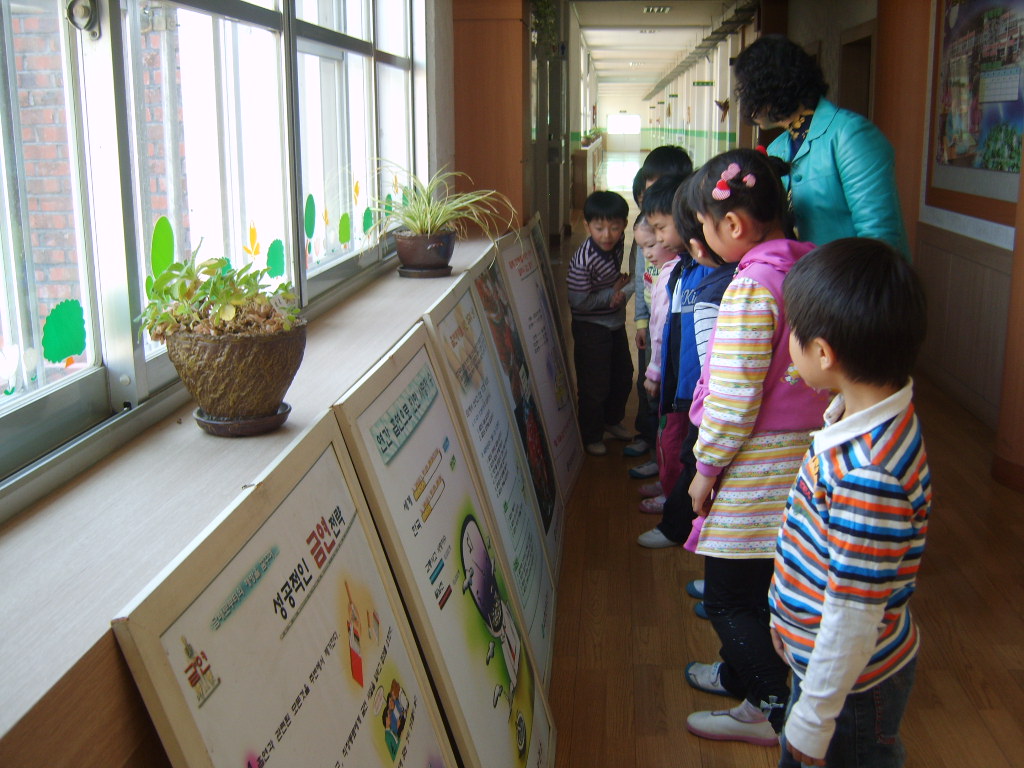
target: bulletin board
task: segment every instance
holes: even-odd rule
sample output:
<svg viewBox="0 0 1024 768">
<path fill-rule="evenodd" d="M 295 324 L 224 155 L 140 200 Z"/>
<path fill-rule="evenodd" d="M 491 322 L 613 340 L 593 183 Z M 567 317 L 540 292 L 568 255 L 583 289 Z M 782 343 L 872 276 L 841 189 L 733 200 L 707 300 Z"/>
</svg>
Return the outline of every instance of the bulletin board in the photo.
<svg viewBox="0 0 1024 768">
<path fill-rule="evenodd" d="M 355 457 L 361 481 L 420 642 L 459 753 L 467 768 L 546 768 L 554 756 L 554 727 L 521 619 L 516 613 L 511 584 L 496 552 L 494 534 L 483 511 L 473 457 L 462 441 L 423 324 L 418 324 L 336 404 L 335 410 Z"/>
<path fill-rule="evenodd" d="M 556 329 L 558 325 L 553 307 L 553 300 L 545 286 L 540 262 L 528 238 L 522 233 L 506 235 L 498 243 L 498 257 L 520 333 L 531 374 L 534 380 L 541 414 L 549 441 L 558 485 L 562 500 L 566 503 L 581 469 L 584 457 L 581 435 L 577 421 L 576 406 L 566 364 Z"/>
<path fill-rule="evenodd" d="M 337 768 L 457 766 L 428 678 L 334 416 L 326 411 L 322 419 L 293 443 L 283 456 L 112 622 L 114 631 L 173 765 L 195 767 L 333 766 Z"/>
<path fill-rule="evenodd" d="M 489 262 L 483 259 L 471 274 L 473 298 L 487 329 L 492 352 L 499 363 L 499 379 L 513 413 L 521 448 L 525 456 L 544 530 L 546 551 L 557 586 L 565 519 L 565 505 L 559 493 L 553 455 L 540 411 L 538 395 L 514 311 L 497 260 Z"/>
<path fill-rule="evenodd" d="M 497 550 L 518 600 L 535 661 L 546 689 L 553 654 L 554 620 L 556 600 L 554 583 L 545 549 L 543 524 L 517 434 L 518 428 L 502 387 L 498 362 L 487 340 L 482 318 L 474 303 L 467 283 L 463 283 L 432 309 L 424 319 L 437 350 L 449 389 L 455 396 L 455 408 L 480 469 L 481 480 L 499 545 Z"/>
<path fill-rule="evenodd" d="M 934 58 L 935 93 L 932 101 L 930 153 L 927 169 L 927 204 L 1013 226 L 1018 197 L 1022 139 L 1024 135 L 1024 91 L 1021 86 L 1024 69 L 1024 39 L 1019 31 L 1024 23 L 1024 0 L 948 0 L 937 7 Z"/>
</svg>

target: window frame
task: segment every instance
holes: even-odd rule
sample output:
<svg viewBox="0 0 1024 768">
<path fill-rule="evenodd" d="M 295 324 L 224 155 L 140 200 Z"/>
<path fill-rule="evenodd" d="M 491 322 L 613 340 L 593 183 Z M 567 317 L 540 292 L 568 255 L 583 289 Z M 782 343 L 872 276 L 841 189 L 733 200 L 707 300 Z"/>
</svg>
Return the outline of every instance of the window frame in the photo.
<svg viewBox="0 0 1024 768">
<path fill-rule="evenodd" d="M 71 172 L 79 190 L 77 237 L 92 280 L 87 288 L 94 312 L 90 340 L 96 350 L 96 367 L 27 399 L 0 418 L 0 429 L 19 446 L 17 454 L 6 449 L 0 467 L 0 521 L 37 499 L 189 400 L 163 350 L 148 359 L 137 321 L 143 306 L 140 258 L 141 195 L 136 195 L 135 116 L 126 21 L 137 0 L 110 0 L 100 6 L 99 37 L 94 39 L 63 22 L 65 88 L 68 104 L 69 142 L 78 160 Z M 393 265 L 394 238 L 386 237 L 310 277 L 304 259 L 298 58 L 306 43 L 367 57 L 372 145 L 375 152 L 386 125 L 381 121 L 376 69 L 382 62 L 408 71 L 408 151 L 414 167 L 421 172 L 427 159 L 420 154 L 428 144 L 427 125 L 417 91 L 426 40 L 419 32 L 426 0 L 403 0 L 410 56 L 404 57 L 375 49 L 376 27 L 369 42 L 297 18 L 293 0 L 278 0 L 273 10 L 237 0 L 177 0 L 169 5 L 263 28 L 278 35 L 283 96 L 281 101 L 289 212 L 290 270 L 304 316 L 313 318 Z M 377 0 L 369 0 L 370 20 L 377 19 Z M 367 185 L 376 186 L 376 174 L 368 174 Z M 11 99 L 10 83 L 0 98 Z"/>
</svg>

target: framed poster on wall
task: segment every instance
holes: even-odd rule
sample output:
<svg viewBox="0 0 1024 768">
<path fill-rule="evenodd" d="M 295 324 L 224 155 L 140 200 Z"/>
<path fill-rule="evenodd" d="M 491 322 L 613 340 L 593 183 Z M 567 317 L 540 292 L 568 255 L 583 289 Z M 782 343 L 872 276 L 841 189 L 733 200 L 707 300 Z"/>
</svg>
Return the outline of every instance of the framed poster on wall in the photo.
<svg viewBox="0 0 1024 768">
<path fill-rule="evenodd" d="M 482 485 L 487 498 L 505 567 L 517 597 L 537 666 L 546 688 L 553 654 L 555 589 L 545 547 L 544 525 L 517 435 L 517 426 L 502 389 L 498 362 L 486 338 L 486 330 L 466 283 L 433 308 L 425 318 L 432 340 L 437 346 L 443 369 L 456 401 L 455 413 L 460 417 L 480 469 Z"/>
<path fill-rule="evenodd" d="M 1022 139 L 1024 135 L 1024 100 L 1021 88 L 1021 76 L 1024 65 L 1024 0 L 945 0 L 937 7 L 934 61 L 934 77 L 926 200 L 927 204 L 1013 226 L 1018 193 Z"/>
<path fill-rule="evenodd" d="M 460 756 L 468 768 L 545 768 L 553 760 L 554 728 L 521 617 L 517 615 L 511 584 L 496 551 L 495 536 L 483 511 L 473 458 L 459 433 L 423 324 L 418 324 L 334 406 L 356 461 L 357 469 L 431 673 Z"/>
<path fill-rule="evenodd" d="M 535 383 L 541 415 L 544 422 L 563 504 L 567 501 L 583 463 L 583 447 L 577 419 L 576 404 L 570 384 L 567 366 L 556 328 L 558 324 L 550 295 L 546 288 L 540 263 L 526 234 L 522 233 L 503 236 L 498 242 L 498 259 L 521 336 L 531 375 Z"/>
<path fill-rule="evenodd" d="M 113 628 L 173 765 L 234 768 L 305 765 L 357 768 L 412 766 L 457 766 L 421 659 L 334 416 L 326 411 L 322 419 L 288 448 L 284 456 L 113 621 Z"/>
<path fill-rule="evenodd" d="M 564 531 L 565 505 L 558 489 L 556 472 L 549 438 L 540 413 L 538 396 L 513 308 L 496 260 L 489 263 L 483 262 L 471 273 L 473 297 L 488 334 L 489 343 L 499 364 L 498 375 L 501 386 L 513 413 L 521 448 L 526 459 L 545 533 L 545 544 L 552 571 L 557 583 Z"/>
</svg>

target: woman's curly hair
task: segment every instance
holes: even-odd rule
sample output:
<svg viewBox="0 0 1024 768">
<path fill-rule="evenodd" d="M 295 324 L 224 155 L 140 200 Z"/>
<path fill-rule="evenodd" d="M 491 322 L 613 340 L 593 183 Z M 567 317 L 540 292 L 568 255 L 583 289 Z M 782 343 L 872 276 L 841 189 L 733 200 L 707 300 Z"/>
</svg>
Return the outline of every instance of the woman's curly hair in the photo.
<svg viewBox="0 0 1024 768">
<path fill-rule="evenodd" d="M 735 90 L 743 117 L 752 122 L 756 116 L 762 115 L 774 121 L 787 118 L 803 107 L 814 109 L 828 89 L 820 67 L 800 46 L 782 35 L 770 35 L 758 39 L 737 56 L 733 65 L 736 82 Z"/>
</svg>

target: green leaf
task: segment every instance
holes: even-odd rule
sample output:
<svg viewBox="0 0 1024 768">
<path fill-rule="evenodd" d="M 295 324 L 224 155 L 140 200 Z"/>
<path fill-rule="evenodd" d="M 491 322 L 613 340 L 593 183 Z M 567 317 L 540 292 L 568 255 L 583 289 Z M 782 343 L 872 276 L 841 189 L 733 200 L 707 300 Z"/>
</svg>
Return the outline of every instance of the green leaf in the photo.
<svg viewBox="0 0 1024 768">
<path fill-rule="evenodd" d="M 268 275 L 271 277 L 278 277 L 285 274 L 285 255 L 283 242 L 279 239 L 275 239 L 270 245 L 267 251 L 267 259 Z"/>
<path fill-rule="evenodd" d="M 316 206 L 315 201 L 312 195 L 308 195 L 306 199 L 304 213 L 304 228 L 306 237 L 310 239 L 314 236 L 316 224 Z"/>
<path fill-rule="evenodd" d="M 373 211 L 369 208 L 364 210 L 362 225 L 363 230 L 364 234 L 368 232 L 373 228 Z"/>
<path fill-rule="evenodd" d="M 78 300 L 65 300 L 56 305 L 47 317 L 43 329 L 42 343 L 44 359 L 54 363 L 60 363 L 70 357 L 83 353 L 86 345 L 86 334 L 83 308 Z"/>
<path fill-rule="evenodd" d="M 340 217 L 338 232 L 340 243 L 345 244 L 350 242 L 352 234 L 351 229 L 351 219 L 350 214 L 346 212 Z"/>
<path fill-rule="evenodd" d="M 152 271 L 154 276 L 161 274 L 174 261 L 174 239 L 173 230 L 169 221 L 166 217 L 161 216 L 157 221 L 154 228 L 151 252 L 151 261 Z"/>
</svg>

